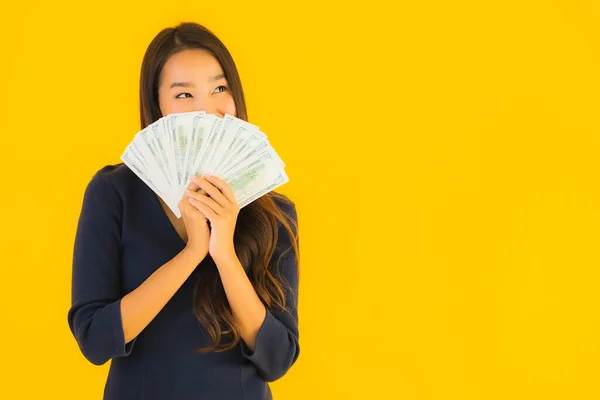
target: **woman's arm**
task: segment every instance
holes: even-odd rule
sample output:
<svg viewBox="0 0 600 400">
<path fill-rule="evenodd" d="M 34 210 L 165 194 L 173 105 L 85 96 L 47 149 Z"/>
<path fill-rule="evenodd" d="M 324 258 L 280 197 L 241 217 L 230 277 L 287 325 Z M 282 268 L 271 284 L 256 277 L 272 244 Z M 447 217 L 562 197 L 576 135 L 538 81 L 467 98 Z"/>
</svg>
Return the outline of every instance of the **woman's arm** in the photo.
<svg viewBox="0 0 600 400">
<path fill-rule="evenodd" d="M 240 344 L 242 355 L 253 362 L 262 377 L 267 381 L 272 382 L 282 377 L 294 365 L 300 354 L 298 320 L 298 295 L 299 281 L 298 264 L 293 250 L 290 249 L 281 259 L 278 268 L 289 287 L 283 287 L 287 310 L 283 310 L 275 306 L 267 308 L 263 318 L 259 318 L 253 314 L 255 308 L 254 299 L 258 298 L 252 286 L 246 292 L 246 281 L 250 284 L 244 272 L 237 267 L 232 268 L 224 264 L 218 267 L 232 311 L 241 330 L 243 340 Z M 291 239 L 286 230 L 280 225 L 276 250 L 273 256 L 273 260 L 279 260 L 282 252 L 291 247 Z M 297 228 L 297 217 L 295 207 L 281 204 L 282 208 L 292 218 Z M 297 231 L 293 225 L 294 234 L 297 238 Z M 244 284 L 238 282 L 243 280 Z"/>
<path fill-rule="evenodd" d="M 92 178 L 86 190 L 76 232 L 73 259 L 72 284 L 72 300 L 68 315 L 69 326 L 84 356 L 95 365 L 102 365 L 112 358 L 126 356 L 131 353 L 138 335 L 155 317 L 194 270 L 201 260 L 198 251 L 190 251 L 188 247 L 162 266 L 149 277 L 135 290 L 123 297 L 121 279 L 121 255 L 123 250 L 121 240 L 122 204 L 111 185 L 105 179 L 102 170 Z"/>
<path fill-rule="evenodd" d="M 241 336 L 244 341 L 251 351 L 254 351 L 257 334 L 265 319 L 266 315 L 266 309 L 256 293 L 241 264 L 238 258 L 221 262 L 217 265 L 227 298 L 240 331 Z"/>
<path fill-rule="evenodd" d="M 242 330 L 246 329 L 246 337 L 242 336 L 243 340 L 240 344 L 242 355 L 254 364 L 262 377 L 268 382 L 272 382 L 284 376 L 288 370 L 292 367 L 300 355 L 300 348 L 298 322 L 298 285 L 299 281 L 298 264 L 293 250 L 289 250 L 281 259 L 279 270 L 290 287 L 283 287 L 287 309 L 283 310 L 276 306 L 267 309 L 263 320 L 258 321 L 258 329 L 256 325 L 256 318 L 251 319 L 247 314 L 251 314 L 248 310 L 251 306 L 241 296 L 235 293 L 236 287 L 231 283 L 236 281 L 232 269 L 218 267 L 227 293 L 226 281 L 229 282 L 229 291 L 227 296 L 233 312 Z M 286 230 L 280 227 L 279 232 L 279 238 L 273 258 L 278 261 L 280 254 L 291 246 L 291 240 Z M 296 210 L 293 206 L 287 212 L 297 222 Z M 245 324 L 251 328 L 242 328 Z M 295 229 L 293 234 L 297 236 Z"/>
<path fill-rule="evenodd" d="M 194 270 L 200 262 L 196 256 L 186 248 L 171 260 L 163 265 L 134 290 L 122 298 L 120 307 L 121 309 L 124 338 L 126 344 L 138 336 L 146 326 L 150 323 L 173 296 Z"/>
<path fill-rule="evenodd" d="M 195 177 L 191 178 L 205 193 L 188 192 L 192 204 L 207 217 L 211 224 L 210 244 L 209 251 L 218 268 L 229 304 L 235 317 L 243 339 L 240 345 L 243 356 L 252 361 L 263 378 L 268 381 L 273 381 L 283 376 L 295 362 L 299 355 L 297 299 L 298 289 L 298 266 L 294 251 L 288 251 L 282 259 L 279 268 L 288 285 L 290 290 L 284 290 L 286 305 L 290 310 L 281 310 L 276 307 L 268 309 L 263 305 L 245 273 L 235 252 L 233 237 L 239 208 L 231 188 L 219 178 L 207 175 L 204 179 Z M 280 223 L 278 234 L 278 240 L 273 257 L 278 261 L 283 251 L 290 248 L 293 239 Z M 281 210 L 293 221 L 293 234 L 297 239 L 297 213 L 293 203 L 286 204 L 280 203 Z"/>
</svg>

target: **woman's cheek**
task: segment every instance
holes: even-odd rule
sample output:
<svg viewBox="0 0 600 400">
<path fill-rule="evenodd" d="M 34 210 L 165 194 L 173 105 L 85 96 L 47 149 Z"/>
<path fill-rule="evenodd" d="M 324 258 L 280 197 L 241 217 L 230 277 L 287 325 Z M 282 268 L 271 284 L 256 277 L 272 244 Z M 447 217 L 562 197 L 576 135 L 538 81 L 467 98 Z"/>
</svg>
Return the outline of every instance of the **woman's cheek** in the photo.
<svg viewBox="0 0 600 400">
<path fill-rule="evenodd" d="M 226 109 L 228 114 L 235 116 L 236 115 L 236 111 L 235 102 L 233 98 L 234 97 L 230 95 L 228 96 L 227 97 L 227 101 L 225 109 Z"/>
</svg>

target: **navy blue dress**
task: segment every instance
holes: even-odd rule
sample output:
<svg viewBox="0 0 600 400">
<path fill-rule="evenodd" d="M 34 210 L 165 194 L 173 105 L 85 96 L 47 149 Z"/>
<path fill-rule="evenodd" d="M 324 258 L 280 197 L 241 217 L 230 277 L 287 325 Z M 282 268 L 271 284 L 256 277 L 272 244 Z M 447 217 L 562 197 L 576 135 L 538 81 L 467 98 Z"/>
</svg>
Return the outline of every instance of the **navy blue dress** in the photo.
<svg viewBox="0 0 600 400">
<path fill-rule="evenodd" d="M 220 399 L 260 400 L 272 398 L 268 383 L 282 377 L 296 361 L 299 355 L 297 303 L 298 267 L 292 250 L 281 261 L 280 268 L 292 291 L 285 291 L 288 310 L 267 309 L 266 317 L 258 333 L 253 353 L 241 339 L 238 346 L 226 352 L 197 353 L 193 350 L 210 345 L 210 338 L 193 313 L 193 295 L 198 270 L 203 267 L 202 262 L 153 320 L 134 340 L 125 345 L 120 309 L 121 298 L 135 289 L 160 267 L 179 253 L 186 245 L 171 223 L 154 192 L 123 164 L 105 166 L 93 176 L 86 189 L 74 243 L 72 282 L 72 303 L 68 313 L 69 326 L 83 355 L 93 364 L 102 365 L 111 360 L 104 392 L 104 400 L 179 400 Z M 281 226 L 274 258 L 290 247 L 290 237 Z M 296 221 L 296 210 L 292 204 L 282 209 Z"/>
</svg>

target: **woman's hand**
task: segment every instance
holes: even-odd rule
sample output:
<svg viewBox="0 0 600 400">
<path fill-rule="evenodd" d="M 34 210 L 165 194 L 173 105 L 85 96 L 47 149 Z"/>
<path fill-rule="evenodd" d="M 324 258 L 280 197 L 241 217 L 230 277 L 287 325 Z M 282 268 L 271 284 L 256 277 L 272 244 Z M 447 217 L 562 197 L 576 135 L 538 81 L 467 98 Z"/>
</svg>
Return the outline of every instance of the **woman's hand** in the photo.
<svg viewBox="0 0 600 400">
<path fill-rule="evenodd" d="M 197 208 L 193 207 L 190 203 L 188 195 L 184 194 L 178 205 L 180 211 L 184 222 L 187 236 L 186 251 L 193 255 L 200 262 L 208 255 L 210 235 L 210 231 L 207 218 Z M 192 182 L 188 185 L 187 191 L 196 193 L 199 187 L 196 183 Z"/>
<path fill-rule="evenodd" d="M 238 215 L 240 210 L 230 186 L 220 179 L 213 176 L 205 175 L 205 179 L 197 177 L 192 177 L 192 183 L 203 189 L 203 192 L 197 192 L 193 190 L 186 190 L 186 194 L 189 198 L 190 204 L 210 221 L 210 234 L 209 253 L 217 265 L 234 261 L 238 258 L 235 251 L 233 238 Z"/>
</svg>

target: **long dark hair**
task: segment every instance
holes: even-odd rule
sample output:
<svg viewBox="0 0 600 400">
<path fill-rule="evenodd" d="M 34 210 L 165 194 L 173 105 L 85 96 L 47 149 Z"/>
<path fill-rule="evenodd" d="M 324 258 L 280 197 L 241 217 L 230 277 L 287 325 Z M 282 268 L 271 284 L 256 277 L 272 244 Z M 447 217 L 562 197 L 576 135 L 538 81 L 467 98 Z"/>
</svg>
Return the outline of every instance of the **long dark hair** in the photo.
<svg viewBox="0 0 600 400">
<path fill-rule="evenodd" d="M 242 265 L 261 301 L 268 307 L 277 307 L 283 310 L 287 309 L 285 293 L 289 290 L 289 285 L 280 272 L 278 265 L 286 253 L 293 250 L 297 263 L 299 258 L 297 236 L 297 226 L 294 219 L 285 209 L 294 204 L 285 196 L 273 191 L 249 204 L 240 210 L 234 235 L 235 250 Z M 190 49 L 203 49 L 211 53 L 221 65 L 234 100 L 238 118 L 248 121 L 245 99 L 238 71 L 231 55 L 222 42 L 206 27 L 192 22 L 186 22 L 173 27 L 163 29 L 152 41 L 147 48 L 142 64 L 140 80 L 140 113 L 142 129 L 162 117 L 158 99 L 158 85 L 162 69 L 169 58 L 179 51 Z M 230 350 L 238 344 L 241 336 L 230 307 L 217 269 L 211 259 L 207 256 L 198 269 L 198 280 L 196 284 L 194 296 L 194 311 L 199 321 L 211 337 L 212 343 L 207 347 L 196 350 L 203 352 Z M 282 250 L 277 248 L 280 230 L 289 235 L 291 247 Z M 232 339 L 226 344 L 222 339 L 227 335 Z M 274 258 L 276 250 L 279 256 Z"/>
</svg>

